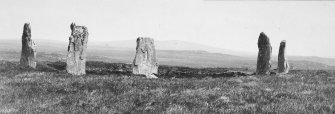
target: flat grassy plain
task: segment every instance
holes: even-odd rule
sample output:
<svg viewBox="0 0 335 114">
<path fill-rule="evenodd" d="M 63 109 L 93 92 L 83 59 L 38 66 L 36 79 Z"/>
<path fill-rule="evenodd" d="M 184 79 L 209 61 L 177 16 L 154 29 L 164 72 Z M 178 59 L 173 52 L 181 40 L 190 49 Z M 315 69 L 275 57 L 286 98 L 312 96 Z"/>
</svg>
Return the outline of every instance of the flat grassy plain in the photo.
<svg viewBox="0 0 335 114">
<path fill-rule="evenodd" d="M 222 76 L 213 76 L 179 77 L 173 75 L 182 74 L 184 72 L 172 73 L 165 69 L 174 69 L 175 72 L 182 67 L 160 67 L 160 72 L 166 72 L 160 74 L 162 78 L 156 79 L 147 79 L 141 76 L 136 76 L 129 73 L 130 66 L 117 64 L 97 62 L 89 62 L 87 65 L 87 75 L 79 76 L 73 76 L 64 72 L 64 63 L 60 62 L 43 63 L 39 63 L 37 70 L 24 69 L 17 66 L 17 62 L 0 61 L 0 113 L 75 113 L 79 114 L 86 113 L 158 113 L 172 114 L 193 113 L 298 113 L 335 113 L 335 71 L 327 70 L 294 70 L 285 75 L 269 75 L 265 76 L 253 75 L 239 76 L 241 75 L 225 76 L 223 72 L 227 72 L 229 69 L 216 68 L 206 69 L 213 72 L 221 72 Z M 205 68 L 198 71 L 201 72 L 206 72 Z M 189 68 L 194 73 L 197 69 Z M 197 74 L 212 75 L 204 73 Z"/>
</svg>

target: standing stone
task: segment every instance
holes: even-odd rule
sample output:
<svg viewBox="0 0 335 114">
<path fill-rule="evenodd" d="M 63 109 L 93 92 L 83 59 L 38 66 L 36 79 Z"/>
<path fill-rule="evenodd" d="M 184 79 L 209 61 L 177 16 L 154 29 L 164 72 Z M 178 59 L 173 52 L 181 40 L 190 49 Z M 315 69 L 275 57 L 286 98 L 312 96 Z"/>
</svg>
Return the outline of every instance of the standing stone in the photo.
<svg viewBox="0 0 335 114">
<path fill-rule="evenodd" d="M 24 25 L 22 39 L 22 47 L 20 63 L 21 66 L 33 68 L 35 69 L 36 67 L 36 46 L 32 39 L 31 38 L 31 28 L 29 23 L 25 23 Z"/>
<path fill-rule="evenodd" d="M 286 48 L 286 41 L 284 40 L 282 41 L 281 41 L 279 49 L 278 58 L 278 73 L 285 74 L 289 72 L 289 66 L 288 62 L 286 58 L 286 50 L 285 52 Z"/>
<path fill-rule="evenodd" d="M 69 41 L 67 59 L 67 64 L 66 69 L 68 73 L 75 75 L 81 75 L 86 74 L 85 69 L 86 71 L 86 53 L 88 37 L 88 31 L 86 27 L 84 26 L 76 26 L 75 23 L 72 23 L 70 27 L 72 31 L 70 38 L 69 36 Z"/>
<path fill-rule="evenodd" d="M 146 75 L 147 78 L 158 78 L 154 75 L 158 73 L 158 65 L 157 61 L 155 48 L 154 44 L 154 40 L 151 38 L 144 38 L 140 37 L 136 39 L 138 40 L 137 41 L 136 54 L 133 63 L 133 74 L 141 74 Z"/>
<path fill-rule="evenodd" d="M 263 75 L 265 75 L 270 74 L 271 62 L 271 57 L 272 49 L 269 38 L 262 32 L 259 37 L 258 42 L 258 46 L 259 50 L 258 54 L 257 65 L 256 74 Z"/>
</svg>

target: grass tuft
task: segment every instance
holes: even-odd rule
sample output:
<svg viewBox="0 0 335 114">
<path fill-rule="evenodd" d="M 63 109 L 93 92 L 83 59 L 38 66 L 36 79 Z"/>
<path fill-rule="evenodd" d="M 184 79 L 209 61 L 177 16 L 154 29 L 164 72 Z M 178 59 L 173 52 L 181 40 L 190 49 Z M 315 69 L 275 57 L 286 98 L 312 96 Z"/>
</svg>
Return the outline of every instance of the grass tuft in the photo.
<svg viewBox="0 0 335 114">
<path fill-rule="evenodd" d="M 173 78 L 168 76 L 164 78 L 152 79 L 127 74 L 131 68 L 126 65 L 94 62 L 88 65 L 88 70 L 96 73 L 79 76 L 73 76 L 64 72 L 64 67 L 61 62 L 52 63 L 40 62 L 41 65 L 36 70 L 18 69 L 17 63 L 7 62 L 1 62 L 0 73 L 0 113 L 161 113 L 165 114 L 222 113 L 335 113 L 335 80 L 334 71 L 312 70 L 306 70 L 294 71 L 286 75 L 257 76 L 257 75 L 248 76 L 220 77 L 205 77 L 199 78 L 195 77 Z M 204 72 L 207 70 L 201 69 L 192 69 L 190 71 L 198 71 Z M 182 70 L 175 67 L 174 72 Z M 213 67 L 210 71 L 216 71 Z M 218 71 L 224 71 L 221 69 L 215 69 Z"/>
</svg>

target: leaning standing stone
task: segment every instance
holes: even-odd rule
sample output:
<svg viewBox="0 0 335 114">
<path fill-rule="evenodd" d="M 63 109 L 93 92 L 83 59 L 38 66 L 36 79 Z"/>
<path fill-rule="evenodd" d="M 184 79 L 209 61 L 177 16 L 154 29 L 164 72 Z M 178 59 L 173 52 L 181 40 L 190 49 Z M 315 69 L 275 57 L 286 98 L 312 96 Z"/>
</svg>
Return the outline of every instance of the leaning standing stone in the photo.
<svg viewBox="0 0 335 114">
<path fill-rule="evenodd" d="M 133 63 L 133 74 L 141 74 L 146 75 L 147 78 L 158 78 L 154 75 L 158 73 L 158 65 L 157 61 L 155 48 L 154 44 L 154 40 L 151 38 L 144 38 L 140 37 L 136 39 L 138 40 L 137 41 L 136 54 Z"/>
<path fill-rule="evenodd" d="M 70 38 L 69 36 L 69 41 L 67 59 L 67 64 L 66 69 L 68 73 L 75 75 L 81 75 L 86 74 L 85 69 L 86 71 L 86 53 L 88 37 L 88 31 L 86 27 L 84 26 L 76 26 L 75 23 L 72 23 L 70 27 L 72 31 Z"/>
<path fill-rule="evenodd" d="M 21 54 L 20 65 L 25 67 L 36 68 L 36 46 L 32 39 L 31 38 L 31 28 L 29 23 L 25 23 L 22 37 L 22 47 Z"/>
<path fill-rule="evenodd" d="M 271 57 L 272 49 L 269 38 L 262 32 L 259 37 L 258 42 L 258 46 L 259 50 L 258 54 L 257 65 L 256 74 L 263 75 L 265 75 L 270 74 L 271 62 Z"/>
<path fill-rule="evenodd" d="M 285 53 L 286 47 L 286 41 L 284 40 L 282 41 L 281 41 L 279 50 L 278 59 L 278 73 L 285 74 L 289 72 L 289 66 L 288 62 L 286 58 L 286 51 Z"/>
</svg>

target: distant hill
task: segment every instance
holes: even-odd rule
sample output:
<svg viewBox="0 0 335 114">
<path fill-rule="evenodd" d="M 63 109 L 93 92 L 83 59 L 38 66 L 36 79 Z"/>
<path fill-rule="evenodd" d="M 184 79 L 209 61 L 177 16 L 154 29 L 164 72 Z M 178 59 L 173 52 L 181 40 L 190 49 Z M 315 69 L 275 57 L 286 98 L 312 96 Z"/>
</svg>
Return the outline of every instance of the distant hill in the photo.
<svg viewBox="0 0 335 114">
<path fill-rule="evenodd" d="M 248 55 L 252 55 L 252 53 L 232 50 L 218 48 L 200 44 L 187 42 L 183 41 L 169 40 L 165 41 L 155 41 L 155 45 L 157 50 L 175 50 L 179 51 L 183 50 L 198 51 L 206 51 L 214 53 L 220 53 L 233 55 L 242 56 Z M 107 49 L 128 50 L 134 50 L 136 47 L 136 40 L 123 40 L 121 41 L 89 41 L 88 46 L 89 46 L 88 50 L 97 50 L 95 49 L 103 50 Z M 67 48 L 67 41 L 52 40 L 40 39 L 34 39 L 35 43 L 39 46 L 38 50 L 43 51 L 57 51 L 66 50 Z M 0 46 L 1 50 L 6 49 L 16 50 L 20 50 L 21 48 L 21 43 L 20 39 L 0 39 Z"/>
<path fill-rule="evenodd" d="M 181 41 L 176 40 L 172 40 L 158 41 L 156 39 L 155 43 L 156 49 L 161 50 L 199 50 L 206 51 L 214 53 L 220 53 L 233 55 L 240 56 L 249 56 L 254 55 L 253 53 L 240 51 L 225 49 L 218 48 L 210 46 L 200 44 L 196 43 Z M 90 44 L 94 46 L 97 45 L 109 47 L 117 47 L 122 48 L 135 49 L 136 45 L 136 40 L 123 40 L 121 41 L 100 42 L 93 42 Z"/>
<path fill-rule="evenodd" d="M 238 51 L 226 50 L 222 49 L 222 53 L 214 51 L 217 50 L 221 50 L 221 49 L 203 45 L 198 45 L 198 44 L 179 41 L 156 41 L 157 55 L 159 59 L 159 64 L 179 66 L 202 67 L 226 67 L 245 68 L 254 69 L 256 64 L 256 57 L 242 56 L 244 54 L 236 55 L 230 53 L 239 53 Z M 92 60 L 110 62 L 127 63 L 131 63 L 135 55 L 135 51 L 136 41 L 128 41 L 121 41 L 101 43 L 97 42 L 93 42 L 88 44 L 88 59 Z M 38 46 L 37 50 L 38 54 L 37 55 L 40 61 L 46 60 L 53 61 L 61 60 L 65 60 L 67 47 L 67 41 L 45 40 L 36 39 L 35 41 Z M 335 59 L 329 58 L 314 57 L 298 56 L 289 56 L 288 58 L 291 65 L 295 69 L 333 69 L 335 65 Z M 11 60 L 19 60 L 21 47 L 21 43 L 20 40 L 4 40 L 0 39 L 0 59 Z M 273 59 L 273 68 L 276 68 L 276 61 L 277 59 L 274 55 Z M 223 53 L 224 50 L 227 53 Z"/>
</svg>

